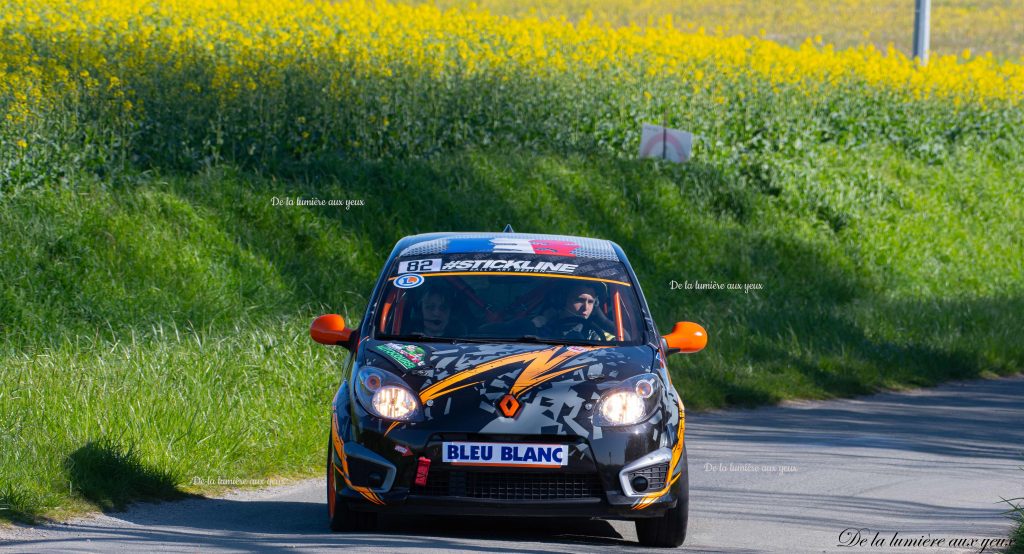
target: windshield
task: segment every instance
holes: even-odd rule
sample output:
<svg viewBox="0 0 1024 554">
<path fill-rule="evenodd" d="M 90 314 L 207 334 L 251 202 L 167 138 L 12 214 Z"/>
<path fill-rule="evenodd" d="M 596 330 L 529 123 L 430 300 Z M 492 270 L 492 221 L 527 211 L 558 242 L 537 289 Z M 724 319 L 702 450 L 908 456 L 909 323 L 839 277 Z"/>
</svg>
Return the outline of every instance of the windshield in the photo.
<svg viewBox="0 0 1024 554">
<path fill-rule="evenodd" d="M 475 253 L 401 257 L 397 258 L 378 301 L 374 324 L 377 338 L 408 340 L 463 340 L 533 342 L 590 345 L 639 345 L 643 338 L 643 319 L 633 287 L 623 264 L 617 261 L 557 256 Z"/>
</svg>

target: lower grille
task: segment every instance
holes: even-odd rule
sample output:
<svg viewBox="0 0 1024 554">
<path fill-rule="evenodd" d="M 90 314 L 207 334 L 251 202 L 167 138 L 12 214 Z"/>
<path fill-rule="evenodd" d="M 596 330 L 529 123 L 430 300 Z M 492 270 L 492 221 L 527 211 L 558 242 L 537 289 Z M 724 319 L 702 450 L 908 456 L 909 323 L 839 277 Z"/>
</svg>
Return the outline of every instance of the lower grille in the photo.
<svg viewBox="0 0 1024 554">
<path fill-rule="evenodd" d="M 348 456 L 346 461 L 348 467 L 349 479 L 352 485 L 376 488 L 380 487 L 385 481 L 389 471 L 388 467 L 354 456 Z"/>
<path fill-rule="evenodd" d="M 503 500 L 542 500 L 599 498 L 603 496 L 603 491 L 597 475 L 588 473 L 572 473 L 560 474 L 504 472 L 500 473 L 471 471 L 445 470 L 430 472 L 426 487 L 414 486 L 411 492 L 418 495 L 460 497 Z"/>
<path fill-rule="evenodd" d="M 628 473 L 627 478 L 631 484 L 634 477 L 639 476 L 646 478 L 648 485 L 645 491 L 637 491 L 644 492 L 657 491 L 663 489 L 666 483 L 669 463 L 663 463 L 647 467 L 634 471 Z"/>
</svg>

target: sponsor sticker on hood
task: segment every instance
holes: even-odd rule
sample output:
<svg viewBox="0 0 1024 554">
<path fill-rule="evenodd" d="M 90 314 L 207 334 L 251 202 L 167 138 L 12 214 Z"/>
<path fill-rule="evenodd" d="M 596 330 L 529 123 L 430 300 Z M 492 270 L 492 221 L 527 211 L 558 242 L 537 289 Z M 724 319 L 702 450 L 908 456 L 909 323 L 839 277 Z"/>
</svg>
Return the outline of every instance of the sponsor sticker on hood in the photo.
<svg viewBox="0 0 1024 554">
<path fill-rule="evenodd" d="M 403 369 L 412 369 L 425 364 L 426 353 L 423 347 L 408 344 L 389 343 L 376 346 L 375 350 L 386 356 L 400 365 Z"/>
</svg>

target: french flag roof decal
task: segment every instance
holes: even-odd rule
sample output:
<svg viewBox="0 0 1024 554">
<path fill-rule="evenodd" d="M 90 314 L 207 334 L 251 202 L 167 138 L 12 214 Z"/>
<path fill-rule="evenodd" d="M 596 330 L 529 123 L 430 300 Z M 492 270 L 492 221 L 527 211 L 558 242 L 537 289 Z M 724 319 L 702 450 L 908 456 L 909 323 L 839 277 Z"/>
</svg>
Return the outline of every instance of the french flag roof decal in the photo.
<svg viewBox="0 0 1024 554">
<path fill-rule="evenodd" d="M 476 253 L 521 254 L 591 258 L 611 260 L 618 260 L 610 242 L 605 240 L 552 235 L 534 235 L 507 233 L 497 234 L 465 234 L 424 241 L 405 248 L 399 256 L 410 256 L 447 253 L 452 254 Z"/>
</svg>

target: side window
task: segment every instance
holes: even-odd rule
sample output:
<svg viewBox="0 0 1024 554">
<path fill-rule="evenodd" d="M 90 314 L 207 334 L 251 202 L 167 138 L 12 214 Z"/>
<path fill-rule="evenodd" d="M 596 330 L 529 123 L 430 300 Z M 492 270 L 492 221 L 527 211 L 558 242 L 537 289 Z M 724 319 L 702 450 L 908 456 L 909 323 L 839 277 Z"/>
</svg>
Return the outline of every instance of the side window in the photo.
<svg viewBox="0 0 1024 554">
<path fill-rule="evenodd" d="M 621 286 L 613 285 L 612 302 L 612 313 L 610 317 L 615 323 L 616 330 L 615 332 L 617 340 L 629 341 L 639 336 L 638 323 L 636 320 L 636 308 L 633 301 L 634 296 L 631 290 Z"/>
<path fill-rule="evenodd" d="M 624 308 L 622 294 L 618 286 L 613 286 L 612 303 L 613 320 L 615 324 L 615 337 L 617 341 L 622 341 L 628 338 L 624 327 L 626 314 Z"/>
<path fill-rule="evenodd" d="M 393 288 L 388 292 L 387 292 L 379 314 L 379 320 L 377 323 L 377 329 L 379 333 L 386 334 L 390 333 L 390 327 L 393 320 L 393 314 L 394 304 L 397 294 L 397 289 Z"/>
<path fill-rule="evenodd" d="M 385 299 L 380 314 L 377 327 L 379 332 L 383 334 L 399 334 L 402 328 L 403 322 L 408 319 L 408 313 L 409 304 L 408 299 L 409 295 L 407 291 L 394 287 L 385 295 Z"/>
</svg>

